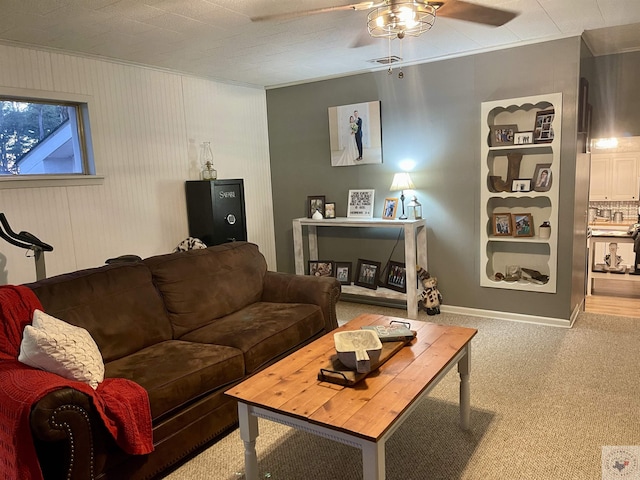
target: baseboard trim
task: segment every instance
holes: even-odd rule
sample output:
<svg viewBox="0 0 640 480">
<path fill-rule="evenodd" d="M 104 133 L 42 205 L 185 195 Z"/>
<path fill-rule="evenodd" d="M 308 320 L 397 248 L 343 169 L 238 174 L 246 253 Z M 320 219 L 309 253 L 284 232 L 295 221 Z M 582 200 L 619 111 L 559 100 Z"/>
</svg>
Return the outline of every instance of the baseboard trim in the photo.
<svg viewBox="0 0 640 480">
<path fill-rule="evenodd" d="M 565 328 L 571 328 L 577 314 L 574 309 L 575 317 L 572 313 L 571 319 L 564 319 L 514 313 L 479 309 L 464 307 L 445 305 L 440 305 L 440 311 L 447 313 L 452 313 L 477 317 L 494 318 L 502 320 L 512 321 Z"/>
</svg>

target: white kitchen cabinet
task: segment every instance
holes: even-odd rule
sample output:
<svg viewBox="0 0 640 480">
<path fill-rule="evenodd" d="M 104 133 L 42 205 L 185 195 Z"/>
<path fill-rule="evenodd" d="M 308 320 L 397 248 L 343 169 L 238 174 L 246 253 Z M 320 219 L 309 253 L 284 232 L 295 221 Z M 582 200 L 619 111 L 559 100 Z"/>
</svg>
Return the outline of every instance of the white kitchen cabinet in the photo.
<svg viewBox="0 0 640 480">
<path fill-rule="evenodd" d="M 639 159 L 640 153 L 608 153 L 606 154 L 591 154 L 591 167 L 590 190 L 589 197 L 590 201 L 637 201 L 639 194 L 639 186 L 638 182 L 640 162 Z"/>
</svg>

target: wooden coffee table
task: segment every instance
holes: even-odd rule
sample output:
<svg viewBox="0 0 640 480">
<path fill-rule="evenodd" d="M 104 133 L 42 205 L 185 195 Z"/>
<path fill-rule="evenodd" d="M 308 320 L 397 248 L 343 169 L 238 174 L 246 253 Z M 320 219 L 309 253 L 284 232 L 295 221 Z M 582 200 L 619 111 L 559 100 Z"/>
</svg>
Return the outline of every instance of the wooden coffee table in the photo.
<svg viewBox="0 0 640 480">
<path fill-rule="evenodd" d="M 418 403 L 445 375 L 456 364 L 460 377 L 460 420 L 462 429 L 469 429 L 470 405 L 469 375 L 470 371 L 470 342 L 478 330 L 369 314 L 358 317 L 347 324 L 315 341 L 225 392 L 238 400 L 240 434 L 245 446 L 246 480 L 258 480 L 258 464 L 255 446 L 258 435 L 258 416 L 359 448 L 363 451 L 363 480 L 385 480 L 385 442 L 416 407 Z M 317 377 L 319 370 L 335 352 L 333 337 L 335 331 L 354 330 L 366 325 L 388 325 L 391 320 L 410 322 L 411 328 L 417 332 L 417 338 L 354 387 L 346 387 L 319 381 Z"/>
</svg>

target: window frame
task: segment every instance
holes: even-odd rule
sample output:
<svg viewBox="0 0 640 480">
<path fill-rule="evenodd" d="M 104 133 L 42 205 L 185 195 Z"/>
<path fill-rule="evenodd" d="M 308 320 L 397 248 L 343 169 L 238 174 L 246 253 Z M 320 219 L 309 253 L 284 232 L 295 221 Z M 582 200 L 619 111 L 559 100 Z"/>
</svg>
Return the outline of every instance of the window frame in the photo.
<svg viewBox="0 0 640 480">
<path fill-rule="evenodd" d="M 60 92 L 4 87 L 0 86 L 0 98 L 10 100 L 35 103 L 48 102 L 76 107 L 77 117 L 76 126 L 83 155 L 82 162 L 84 173 L 52 174 L 32 174 L 0 176 L 0 189 L 15 188 L 98 185 L 103 183 L 105 177 L 96 174 L 96 164 L 92 146 L 90 122 L 90 113 L 93 97 L 85 95 Z"/>
</svg>

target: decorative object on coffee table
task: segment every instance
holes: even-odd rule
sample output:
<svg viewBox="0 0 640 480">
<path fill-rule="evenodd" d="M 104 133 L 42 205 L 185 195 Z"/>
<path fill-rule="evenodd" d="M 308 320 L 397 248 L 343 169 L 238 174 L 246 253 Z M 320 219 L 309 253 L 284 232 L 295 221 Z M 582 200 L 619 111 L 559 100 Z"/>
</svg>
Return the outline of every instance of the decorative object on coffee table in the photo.
<svg viewBox="0 0 640 480">
<path fill-rule="evenodd" d="M 371 330 L 355 330 L 351 331 L 338 332 L 334 334 L 334 341 L 337 354 L 339 359 L 343 365 L 360 373 L 369 373 L 372 369 L 372 365 L 377 365 L 382 349 L 382 344 L 376 332 Z"/>
</svg>

